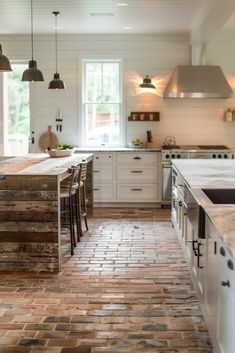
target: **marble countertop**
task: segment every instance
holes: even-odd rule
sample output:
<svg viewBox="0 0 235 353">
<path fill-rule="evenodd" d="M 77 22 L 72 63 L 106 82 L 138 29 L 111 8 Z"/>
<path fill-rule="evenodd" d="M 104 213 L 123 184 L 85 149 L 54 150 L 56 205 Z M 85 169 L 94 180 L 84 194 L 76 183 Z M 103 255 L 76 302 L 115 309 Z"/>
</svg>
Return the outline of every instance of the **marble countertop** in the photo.
<svg viewBox="0 0 235 353">
<path fill-rule="evenodd" d="M 212 187 L 235 188 L 235 159 L 225 160 L 220 160 L 204 159 L 206 160 L 198 159 L 186 159 L 182 160 L 172 160 L 173 165 L 177 168 L 184 178 L 189 186 L 190 187 L 198 187 L 200 188 L 205 187 L 207 188 Z"/>
<path fill-rule="evenodd" d="M 203 193 L 203 188 L 229 188 L 227 189 L 235 188 L 235 160 L 179 160 L 173 161 L 173 163 L 185 180 L 190 188 L 192 193 L 196 200 L 203 208 L 210 219 L 215 226 L 222 239 L 228 247 L 231 253 L 231 255 L 235 257 L 235 204 L 213 204 L 209 198 Z"/>
</svg>

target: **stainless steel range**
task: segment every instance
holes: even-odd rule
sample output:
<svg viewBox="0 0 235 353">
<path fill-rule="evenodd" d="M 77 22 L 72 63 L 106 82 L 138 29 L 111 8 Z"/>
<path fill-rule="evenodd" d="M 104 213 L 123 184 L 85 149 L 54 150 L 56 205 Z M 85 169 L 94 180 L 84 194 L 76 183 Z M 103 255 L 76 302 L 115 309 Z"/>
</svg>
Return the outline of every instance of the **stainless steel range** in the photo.
<svg viewBox="0 0 235 353">
<path fill-rule="evenodd" d="M 232 159 L 233 155 L 232 151 L 226 146 L 220 145 L 174 145 L 172 146 L 162 146 L 162 205 L 170 205 L 171 201 L 172 177 L 172 171 L 171 160 L 174 159 L 227 159 Z"/>
</svg>

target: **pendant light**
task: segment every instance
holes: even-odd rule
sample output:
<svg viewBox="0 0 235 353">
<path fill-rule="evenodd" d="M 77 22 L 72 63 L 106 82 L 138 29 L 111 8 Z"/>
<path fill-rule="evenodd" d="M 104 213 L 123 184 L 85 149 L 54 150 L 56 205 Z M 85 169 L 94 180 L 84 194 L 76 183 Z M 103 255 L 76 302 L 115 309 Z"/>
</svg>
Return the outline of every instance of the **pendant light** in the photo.
<svg viewBox="0 0 235 353">
<path fill-rule="evenodd" d="M 55 15 L 55 50 L 56 68 L 56 72 L 54 75 L 54 79 L 51 81 L 50 82 L 48 88 L 51 89 L 64 89 L 66 88 L 64 83 L 60 78 L 60 76 L 58 72 L 57 61 L 57 15 L 61 13 L 56 11 L 55 12 L 51 12 Z"/>
<path fill-rule="evenodd" d="M 138 86 L 141 88 L 145 88 L 156 89 L 156 88 L 151 82 L 151 78 L 150 80 L 149 75 L 145 75 L 147 76 L 143 79 L 143 83 Z"/>
<path fill-rule="evenodd" d="M 29 67 L 23 73 L 22 77 L 22 81 L 31 81 L 29 82 L 38 81 L 44 81 L 43 75 L 41 71 L 38 69 L 37 68 L 37 62 L 33 59 L 34 49 L 33 30 L 33 0 L 31 0 L 31 44 L 32 56 L 32 60 L 29 61 Z"/>
<path fill-rule="evenodd" d="M 2 47 L 0 44 L 0 72 L 8 72 L 13 71 L 10 64 L 9 60 L 6 56 L 2 54 Z"/>
</svg>

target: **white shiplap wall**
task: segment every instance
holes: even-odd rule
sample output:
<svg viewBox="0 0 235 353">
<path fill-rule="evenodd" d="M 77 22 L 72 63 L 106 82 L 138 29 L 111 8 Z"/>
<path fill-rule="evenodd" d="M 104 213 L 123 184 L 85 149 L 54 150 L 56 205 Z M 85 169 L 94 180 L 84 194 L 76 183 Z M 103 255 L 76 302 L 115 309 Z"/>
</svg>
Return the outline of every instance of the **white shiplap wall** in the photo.
<svg viewBox="0 0 235 353">
<path fill-rule="evenodd" d="M 152 130 L 156 144 L 160 147 L 166 135 L 174 135 L 178 144 L 225 144 L 235 148 L 235 123 L 227 123 L 223 121 L 223 115 L 225 108 L 230 107 L 235 108 L 235 99 L 221 100 L 208 99 L 204 100 L 164 100 L 161 96 L 163 88 L 176 65 L 190 64 L 190 49 L 187 36 L 155 35 L 69 35 L 63 36 L 59 35 L 58 51 L 59 63 L 59 70 L 62 79 L 66 82 L 67 90 L 47 90 L 47 84 L 52 79 L 55 69 L 53 36 L 41 36 L 35 37 L 35 58 L 38 63 L 38 67 L 43 71 L 45 83 L 31 83 L 31 92 L 32 108 L 31 112 L 32 128 L 35 132 L 36 144 L 41 133 L 45 131 L 48 125 L 52 125 L 55 131 L 55 119 L 58 109 L 62 110 L 64 119 L 63 132 L 58 134 L 60 143 L 72 143 L 79 146 L 79 122 L 81 118 L 81 103 L 80 99 L 81 87 L 81 60 L 88 58 L 122 58 L 124 70 L 124 115 L 126 130 L 126 143 L 136 136 L 146 141 L 146 130 Z M 220 64 L 232 84 L 235 76 L 235 43 L 230 47 L 230 40 L 219 39 L 211 44 L 207 51 L 207 63 L 212 64 Z M 28 36 L 1 36 L 0 40 L 7 55 L 13 60 L 27 60 L 30 55 L 30 44 Z M 131 111 L 160 111 L 160 122 L 128 122 L 127 117 Z M 158 85 L 158 94 L 143 93 L 138 89 L 138 85 L 147 73 L 154 78 L 153 82 Z"/>
</svg>

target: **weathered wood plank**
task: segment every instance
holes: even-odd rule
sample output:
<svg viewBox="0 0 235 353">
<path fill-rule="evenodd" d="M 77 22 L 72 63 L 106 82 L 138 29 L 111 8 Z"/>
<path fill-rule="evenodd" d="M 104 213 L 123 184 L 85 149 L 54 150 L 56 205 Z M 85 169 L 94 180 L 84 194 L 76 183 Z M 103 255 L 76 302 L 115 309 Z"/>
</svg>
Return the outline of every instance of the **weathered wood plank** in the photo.
<svg viewBox="0 0 235 353">
<path fill-rule="evenodd" d="M 56 200 L 57 198 L 57 192 L 55 191 L 45 191 L 27 190 L 0 190 L 0 200 L 18 200 L 22 201 L 29 200 L 35 201 L 36 199 L 37 201 L 44 200 L 49 200 L 47 201 Z"/>
<path fill-rule="evenodd" d="M 58 239 L 58 233 L 56 232 L 44 232 L 46 233 L 38 232 L 22 232 L 4 231 L 0 231 L 0 243 L 13 242 L 28 242 L 33 243 L 31 242 L 40 243 L 56 243 L 57 245 Z"/>
<path fill-rule="evenodd" d="M 32 262 L 36 262 L 35 258 L 40 258 L 40 261 L 48 261 L 44 258 L 49 257 L 58 256 L 58 243 L 41 243 L 33 242 L 29 243 L 25 242 L 9 242 L 9 241 L 4 243 L 0 243 L 0 262 L 5 258 L 17 261 L 19 261 L 19 255 L 22 262 L 31 259 Z"/>
<path fill-rule="evenodd" d="M 23 222 L 7 222 L 1 223 L 0 221 L 0 233 L 3 232 L 14 232 L 25 233 L 29 232 L 33 233 L 45 233 L 52 232 L 56 233 L 58 230 L 58 223 L 56 222 L 44 222 L 46 223 L 40 222 L 25 222 L 21 221 Z"/>
<path fill-rule="evenodd" d="M 1 222 L 12 221 L 18 221 L 43 222 L 58 222 L 58 215 L 57 210 L 54 212 L 48 212 L 46 213 L 34 211 L 32 212 L 17 211 L 18 212 L 12 211 L 0 212 L 0 218 Z"/>
<path fill-rule="evenodd" d="M 9 211 L 18 212 L 22 211 L 27 212 L 57 212 L 58 208 L 58 202 L 56 201 L 23 201 L 25 202 L 19 201 L 0 201 L 0 212 L 4 212 Z"/>
<path fill-rule="evenodd" d="M 0 262 L 0 271 L 6 272 L 13 271 L 17 271 L 22 272 L 20 271 L 27 272 L 59 272 L 59 265 L 56 258 L 55 257 L 55 262 L 49 261 L 51 262 L 44 263 L 40 262 L 36 263 L 32 266 L 31 262 L 26 263 L 20 262 L 22 261 L 14 262 Z"/>
<path fill-rule="evenodd" d="M 57 190 L 57 177 L 53 176 L 48 176 L 26 175 L 22 176 L 16 175 L 7 175 L 5 179 L 1 179 L 0 182 L 0 190 L 53 190 Z"/>
</svg>

